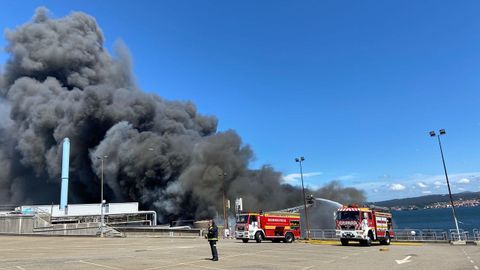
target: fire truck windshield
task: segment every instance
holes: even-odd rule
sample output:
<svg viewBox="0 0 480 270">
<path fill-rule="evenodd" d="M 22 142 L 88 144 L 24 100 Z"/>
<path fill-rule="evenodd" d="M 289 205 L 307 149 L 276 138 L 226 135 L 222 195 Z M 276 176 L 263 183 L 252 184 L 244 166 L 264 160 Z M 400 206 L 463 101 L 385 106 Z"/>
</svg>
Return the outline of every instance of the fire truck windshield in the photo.
<svg viewBox="0 0 480 270">
<path fill-rule="evenodd" d="M 239 223 L 247 223 L 248 221 L 248 215 L 238 215 L 237 218 L 236 222 Z"/>
<path fill-rule="evenodd" d="M 337 214 L 337 220 L 359 220 L 360 216 L 360 215 L 359 211 L 338 211 Z"/>
</svg>

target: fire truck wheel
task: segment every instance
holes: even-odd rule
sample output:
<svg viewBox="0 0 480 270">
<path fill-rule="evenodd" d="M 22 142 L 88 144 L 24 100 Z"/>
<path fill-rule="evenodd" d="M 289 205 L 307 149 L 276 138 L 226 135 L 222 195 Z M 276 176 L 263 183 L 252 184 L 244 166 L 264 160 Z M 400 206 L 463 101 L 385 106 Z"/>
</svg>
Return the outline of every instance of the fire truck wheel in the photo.
<svg viewBox="0 0 480 270">
<path fill-rule="evenodd" d="M 249 239 L 242 239 L 243 243 L 248 243 Z"/>
<path fill-rule="evenodd" d="M 390 245 L 391 240 L 389 234 L 387 233 L 385 237 L 380 243 L 383 245 Z"/>
<path fill-rule="evenodd" d="M 367 246 L 371 246 L 372 241 L 373 237 L 373 236 L 372 232 L 369 232 L 367 239 L 363 241 L 363 245 Z"/>
<path fill-rule="evenodd" d="M 365 239 L 367 240 L 360 240 L 360 245 L 365 246 L 371 246 L 371 240 L 369 239 Z"/>
<path fill-rule="evenodd" d="M 367 240 L 369 240 L 370 244 L 371 246 L 371 244 L 374 240 L 375 239 L 372 231 L 370 231 L 368 235 L 369 236 Z"/>
<path fill-rule="evenodd" d="M 262 238 L 262 234 L 259 230 L 259 232 L 256 232 L 255 235 L 255 239 L 257 243 L 261 243 L 263 236 Z"/>
<path fill-rule="evenodd" d="M 350 242 L 346 239 L 341 239 L 341 242 L 342 246 L 347 246 L 349 243 Z"/>
<path fill-rule="evenodd" d="M 285 236 L 284 242 L 287 243 L 292 243 L 294 241 L 294 237 L 292 233 L 287 233 Z"/>
</svg>

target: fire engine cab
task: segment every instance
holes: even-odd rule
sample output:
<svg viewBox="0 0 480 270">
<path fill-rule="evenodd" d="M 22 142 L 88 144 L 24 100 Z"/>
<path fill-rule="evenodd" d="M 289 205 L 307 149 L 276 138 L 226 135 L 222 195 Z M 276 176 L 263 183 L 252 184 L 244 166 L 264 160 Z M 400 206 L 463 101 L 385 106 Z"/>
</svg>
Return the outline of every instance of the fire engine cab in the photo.
<svg viewBox="0 0 480 270">
<path fill-rule="evenodd" d="M 249 212 L 240 214 L 237 216 L 235 236 L 237 240 L 242 240 L 245 244 L 250 240 L 255 240 L 258 244 L 263 240 L 270 240 L 273 242 L 278 242 L 282 241 L 286 243 L 291 243 L 296 239 L 300 238 L 300 215 L 297 213 L 282 212 L 258 213 Z"/>
<path fill-rule="evenodd" d="M 337 210 L 336 219 L 336 235 L 340 238 L 342 245 L 348 245 L 350 241 L 357 241 L 363 245 L 370 246 L 373 241 L 378 241 L 384 245 L 389 245 L 391 238 L 395 236 L 392 224 L 392 214 L 384 210 L 365 207 L 360 207 L 353 205 L 355 206 L 345 206 Z"/>
</svg>

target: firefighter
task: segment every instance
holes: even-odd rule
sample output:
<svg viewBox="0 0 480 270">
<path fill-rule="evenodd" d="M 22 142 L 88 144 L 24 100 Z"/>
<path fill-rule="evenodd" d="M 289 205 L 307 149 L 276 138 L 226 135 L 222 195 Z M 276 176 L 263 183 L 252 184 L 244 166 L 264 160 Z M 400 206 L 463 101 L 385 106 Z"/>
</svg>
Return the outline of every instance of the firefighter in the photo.
<svg viewBox="0 0 480 270">
<path fill-rule="evenodd" d="M 215 223 L 214 220 L 211 220 L 209 224 L 208 232 L 207 234 L 207 238 L 209 242 L 211 248 L 212 258 L 211 260 L 214 261 L 218 261 L 218 255 L 217 251 L 216 244 L 218 240 L 218 228 Z"/>
<path fill-rule="evenodd" d="M 361 225 L 361 227 L 363 231 L 364 236 L 367 237 L 368 233 L 369 226 L 368 223 L 368 215 L 367 213 L 363 213 L 363 219 Z"/>
</svg>

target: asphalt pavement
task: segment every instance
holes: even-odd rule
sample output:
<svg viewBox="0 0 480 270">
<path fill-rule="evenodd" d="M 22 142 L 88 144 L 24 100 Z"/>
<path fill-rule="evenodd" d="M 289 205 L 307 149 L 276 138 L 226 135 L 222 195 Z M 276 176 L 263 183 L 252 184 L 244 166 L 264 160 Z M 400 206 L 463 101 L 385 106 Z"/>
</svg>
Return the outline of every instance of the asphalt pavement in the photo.
<svg viewBox="0 0 480 270">
<path fill-rule="evenodd" d="M 480 262 L 480 246 L 453 246 L 445 244 L 393 243 L 389 246 L 374 245 L 370 247 L 354 245 L 345 247 L 334 241 L 314 241 L 309 243 L 297 241 L 291 244 L 266 242 L 258 243 L 244 243 L 234 240 L 219 240 L 218 247 L 220 260 L 216 263 L 210 260 L 210 250 L 207 240 L 199 238 L 101 238 L 55 237 L 0 236 L 0 270 L 67 269 L 113 269 L 117 270 L 126 269 L 152 270 L 157 269 L 296 269 L 302 270 L 313 269 L 369 269 L 444 269 L 448 270 L 461 269 L 479 270 Z"/>
</svg>

